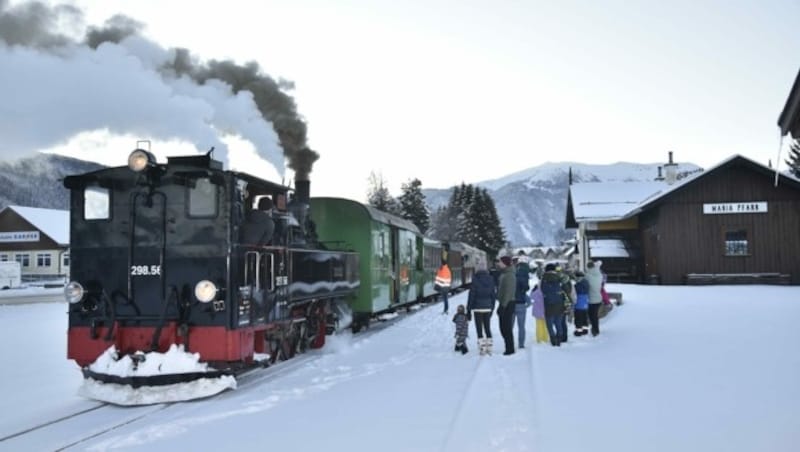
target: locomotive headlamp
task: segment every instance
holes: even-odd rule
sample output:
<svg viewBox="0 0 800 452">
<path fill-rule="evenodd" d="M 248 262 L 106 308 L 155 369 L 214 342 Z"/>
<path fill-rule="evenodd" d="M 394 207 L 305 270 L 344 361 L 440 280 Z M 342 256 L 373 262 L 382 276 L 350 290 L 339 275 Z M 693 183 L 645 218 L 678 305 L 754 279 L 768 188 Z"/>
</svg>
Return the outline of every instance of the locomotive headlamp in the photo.
<svg viewBox="0 0 800 452">
<path fill-rule="evenodd" d="M 130 169 L 136 172 L 140 172 L 146 169 L 146 168 L 155 166 L 156 164 L 155 156 L 149 152 L 141 149 L 136 149 L 129 155 L 128 160 L 128 165 Z"/>
<path fill-rule="evenodd" d="M 202 280 L 195 285 L 194 291 L 195 297 L 201 302 L 206 303 L 210 302 L 214 300 L 218 291 L 217 286 L 212 282 L 208 280 Z"/>
<path fill-rule="evenodd" d="M 72 281 L 66 285 L 64 289 L 64 294 L 67 301 L 71 304 L 73 304 L 81 301 L 85 293 L 84 289 L 81 284 L 75 281 Z"/>
</svg>

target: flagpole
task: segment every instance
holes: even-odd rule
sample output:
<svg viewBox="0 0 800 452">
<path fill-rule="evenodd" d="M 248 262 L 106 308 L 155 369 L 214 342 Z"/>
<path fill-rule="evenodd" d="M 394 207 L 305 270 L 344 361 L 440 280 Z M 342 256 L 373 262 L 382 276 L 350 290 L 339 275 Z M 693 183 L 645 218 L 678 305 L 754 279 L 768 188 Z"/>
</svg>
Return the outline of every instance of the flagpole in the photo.
<svg viewBox="0 0 800 452">
<path fill-rule="evenodd" d="M 777 187 L 778 185 L 779 175 L 780 157 L 784 135 L 783 136 L 779 130 L 779 146 L 777 158 L 775 168 L 775 173 L 774 186 Z"/>
</svg>

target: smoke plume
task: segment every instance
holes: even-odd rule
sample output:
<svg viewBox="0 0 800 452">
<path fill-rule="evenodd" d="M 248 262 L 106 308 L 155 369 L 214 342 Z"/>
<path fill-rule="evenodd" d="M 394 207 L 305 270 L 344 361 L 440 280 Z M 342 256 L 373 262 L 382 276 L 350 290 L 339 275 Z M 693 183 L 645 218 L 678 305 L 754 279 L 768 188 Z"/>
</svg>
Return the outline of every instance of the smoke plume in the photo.
<svg viewBox="0 0 800 452">
<path fill-rule="evenodd" d="M 126 16 L 116 15 L 99 27 L 83 27 L 83 11 L 70 5 L 49 6 L 37 1 L 10 7 L 8 0 L 0 0 L 0 67 L 13 69 L 0 71 L 0 135 L 0 151 L 3 155 L 24 154 L 61 144 L 80 132 L 98 130 L 165 140 L 173 139 L 192 142 L 203 152 L 214 145 L 222 160 L 227 160 L 227 148 L 220 137 L 235 135 L 253 143 L 259 156 L 268 161 L 282 174 L 285 161 L 301 181 L 307 178 L 318 155 L 308 147 L 306 122 L 299 114 L 294 100 L 287 92 L 294 88 L 290 82 L 273 80 L 255 61 L 242 65 L 229 60 L 202 62 L 186 48 L 166 49 L 142 36 L 144 24 Z M 55 30 L 79 29 L 81 37 L 76 39 Z"/>
</svg>

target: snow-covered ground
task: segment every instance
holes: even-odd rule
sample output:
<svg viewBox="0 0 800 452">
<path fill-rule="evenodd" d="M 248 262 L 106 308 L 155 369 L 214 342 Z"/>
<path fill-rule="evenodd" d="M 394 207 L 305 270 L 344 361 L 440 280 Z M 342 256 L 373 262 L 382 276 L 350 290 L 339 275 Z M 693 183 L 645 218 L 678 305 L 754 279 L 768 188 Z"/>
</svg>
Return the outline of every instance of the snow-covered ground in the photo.
<svg viewBox="0 0 800 452">
<path fill-rule="evenodd" d="M 496 315 L 493 319 L 495 356 L 478 357 L 471 324 L 468 355 L 453 352 L 452 316 L 442 316 L 440 304 L 419 310 L 378 331 L 332 338 L 324 348 L 274 367 L 214 398 L 185 403 L 133 408 L 111 407 L 101 415 L 76 417 L 70 427 L 4 439 L 30 427 L 98 405 L 75 395 L 82 379 L 76 365 L 65 360 L 66 305 L 61 303 L 0 306 L 3 372 L 0 378 L 0 450 L 53 450 L 75 443 L 68 450 L 222 450 L 443 451 L 797 451 L 800 437 L 800 355 L 795 350 L 800 341 L 800 288 L 762 286 L 672 287 L 611 284 L 609 289 L 623 292 L 625 302 L 601 322 L 601 336 L 574 338 L 560 348 L 533 344 L 533 323 L 529 317 L 527 347 L 513 356 L 503 357 Z M 117 416 L 127 416 L 132 421 L 111 430 L 104 425 Z M 451 297 L 451 306 L 466 302 L 466 293 Z"/>
</svg>

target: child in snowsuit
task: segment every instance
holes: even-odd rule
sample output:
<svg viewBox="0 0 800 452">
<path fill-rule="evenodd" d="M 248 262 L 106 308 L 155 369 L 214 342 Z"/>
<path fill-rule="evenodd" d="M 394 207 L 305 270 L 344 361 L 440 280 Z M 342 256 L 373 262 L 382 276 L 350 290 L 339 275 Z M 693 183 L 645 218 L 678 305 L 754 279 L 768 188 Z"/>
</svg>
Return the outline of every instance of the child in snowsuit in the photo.
<svg viewBox="0 0 800 452">
<path fill-rule="evenodd" d="M 455 338 L 456 342 L 454 351 L 460 351 L 465 355 L 468 351 L 466 344 L 466 339 L 468 335 L 468 328 L 469 318 L 463 305 L 459 305 L 456 313 L 453 318 L 453 322 L 455 323 Z"/>
<path fill-rule="evenodd" d="M 532 306 L 532 314 L 535 319 L 536 327 L 536 343 L 546 343 L 550 341 L 545 318 L 545 313 L 544 298 L 541 290 L 537 284 L 531 292 Z"/>
<path fill-rule="evenodd" d="M 574 307 L 574 325 L 575 327 L 574 336 L 581 336 L 589 333 L 588 308 L 589 310 L 589 283 L 585 278 L 583 272 L 578 271 L 575 275 L 577 280 L 574 287 L 576 294 L 576 301 Z"/>
</svg>

